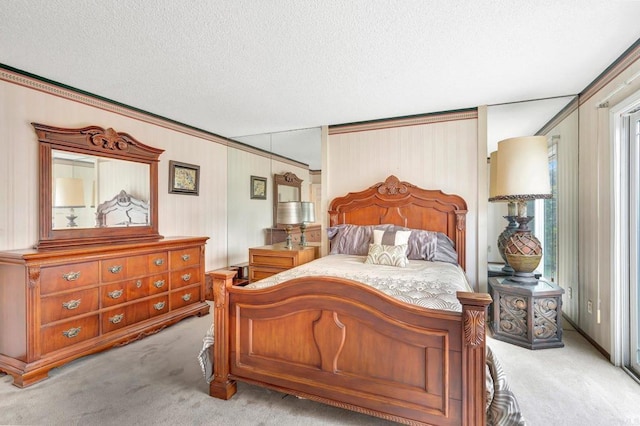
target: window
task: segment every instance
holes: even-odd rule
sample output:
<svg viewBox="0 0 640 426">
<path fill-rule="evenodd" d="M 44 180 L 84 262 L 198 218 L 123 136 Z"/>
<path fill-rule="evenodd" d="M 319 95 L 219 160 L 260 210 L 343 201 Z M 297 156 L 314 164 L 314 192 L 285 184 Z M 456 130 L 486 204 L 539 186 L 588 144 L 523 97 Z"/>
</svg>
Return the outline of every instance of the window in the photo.
<svg viewBox="0 0 640 426">
<path fill-rule="evenodd" d="M 534 212 L 534 218 L 529 224 L 530 228 L 541 243 L 543 250 L 543 256 L 540 264 L 538 270 L 543 276 L 551 281 L 555 281 L 557 277 L 557 200 L 558 196 L 557 191 L 557 173 L 558 159 L 557 152 L 559 137 L 555 136 L 550 139 L 548 153 L 550 180 L 552 195 L 551 199 L 528 201 L 527 211 Z"/>
</svg>

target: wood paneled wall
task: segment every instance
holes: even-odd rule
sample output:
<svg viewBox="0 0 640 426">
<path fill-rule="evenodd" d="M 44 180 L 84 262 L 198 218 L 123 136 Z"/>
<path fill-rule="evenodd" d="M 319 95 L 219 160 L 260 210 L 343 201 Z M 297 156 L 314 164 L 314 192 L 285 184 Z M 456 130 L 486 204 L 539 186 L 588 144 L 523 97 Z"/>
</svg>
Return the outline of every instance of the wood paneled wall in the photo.
<svg viewBox="0 0 640 426">
<path fill-rule="evenodd" d="M 207 268 L 226 266 L 227 190 L 227 146 L 100 108 L 21 85 L 0 80 L 0 213 L 0 249 L 19 249 L 33 246 L 38 240 L 38 142 L 30 122 L 38 122 L 61 127 L 81 127 L 96 124 L 130 134 L 143 143 L 166 150 L 161 157 L 159 172 L 159 233 L 165 236 L 209 236 L 206 251 Z M 168 160 L 173 160 L 200 165 L 201 175 L 200 196 L 168 194 Z"/>
<path fill-rule="evenodd" d="M 616 171 L 613 166 L 614 135 L 611 122 L 610 110 L 625 99 L 640 90 L 640 77 L 627 84 L 627 80 L 640 71 L 640 47 L 636 46 L 635 51 L 630 52 L 628 57 L 635 58 L 632 62 L 622 61 L 623 70 L 611 69 L 608 74 L 616 75 L 613 79 L 608 79 L 606 75 L 601 78 L 607 84 L 597 84 L 580 96 L 579 119 L 579 184 L 578 197 L 579 219 L 578 224 L 579 252 L 578 259 L 580 290 L 578 301 L 580 309 L 577 315 L 577 325 L 605 350 L 613 355 L 620 349 L 613 346 L 612 329 L 618 313 L 612 311 L 615 294 L 625 289 L 614 289 L 614 272 L 612 268 L 614 244 L 613 222 L 616 214 L 613 209 L 614 194 L 613 178 Z M 587 311 L 587 302 L 592 300 L 593 306 L 592 314 Z"/>
</svg>

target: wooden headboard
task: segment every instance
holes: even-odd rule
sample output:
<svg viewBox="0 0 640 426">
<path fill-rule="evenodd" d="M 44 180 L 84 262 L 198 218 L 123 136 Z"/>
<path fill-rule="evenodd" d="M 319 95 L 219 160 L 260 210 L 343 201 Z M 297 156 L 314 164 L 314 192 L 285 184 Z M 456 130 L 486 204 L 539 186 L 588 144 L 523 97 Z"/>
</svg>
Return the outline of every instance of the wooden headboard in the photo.
<svg viewBox="0 0 640 426">
<path fill-rule="evenodd" d="M 362 225 L 393 224 L 414 229 L 421 229 L 445 233 L 454 242 L 460 266 L 465 269 L 466 249 L 466 223 L 467 205 L 463 198 L 456 195 L 446 194 L 439 190 L 430 190 L 422 189 L 407 182 L 402 182 L 396 177 L 391 174 L 384 182 L 380 182 L 363 191 L 350 193 L 342 197 L 335 198 L 329 205 L 329 225 L 347 224 Z"/>
</svg>

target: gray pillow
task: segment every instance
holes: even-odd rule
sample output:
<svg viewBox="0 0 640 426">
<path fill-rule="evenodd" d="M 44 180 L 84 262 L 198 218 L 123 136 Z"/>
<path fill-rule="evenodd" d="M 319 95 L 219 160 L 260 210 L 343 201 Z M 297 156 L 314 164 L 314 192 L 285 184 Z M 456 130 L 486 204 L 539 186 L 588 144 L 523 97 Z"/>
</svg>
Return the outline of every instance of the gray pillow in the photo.
<svg viewBox="0 0 640 426">
<path fill-rule="evenodd" d="M 327 228 L 328 237 L 330 241 L 330 254 L 345 254 L 366 256 L 369 250 L 369 246 L 373 241 L 373 229 L 379 229 L 387 231 L 408 230 L 412 231 L 408 241 L 407 258 L 411 260 L 439 261 L 456 264 L 458 263 L 457 253 L 451 239 L 443 233 L 439 232 L 407 228 L 393 224 L 367 225 L 342 224 Z"/>
</svg>

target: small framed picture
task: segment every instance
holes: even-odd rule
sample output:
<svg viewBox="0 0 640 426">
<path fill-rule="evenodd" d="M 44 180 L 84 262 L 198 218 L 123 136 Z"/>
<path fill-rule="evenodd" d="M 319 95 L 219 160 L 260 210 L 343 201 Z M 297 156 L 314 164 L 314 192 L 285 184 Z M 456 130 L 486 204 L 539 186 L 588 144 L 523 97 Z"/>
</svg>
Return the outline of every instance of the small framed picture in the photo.
<svg viewBox="0 0 640 426">
<path fill-rule="evenodd" d="M 267 178 L 255 176 L 251 176 L 250 187 L 250 193 L 251 199 L 266 199 L 267 185 Z"/>
<path fill-rule="evenodd" d="M 192 195 L 198 195 L 199 191 L 199 182 L 200 166 L 174 161 L 169 161 L 169 193 Z"/>
</svg>

